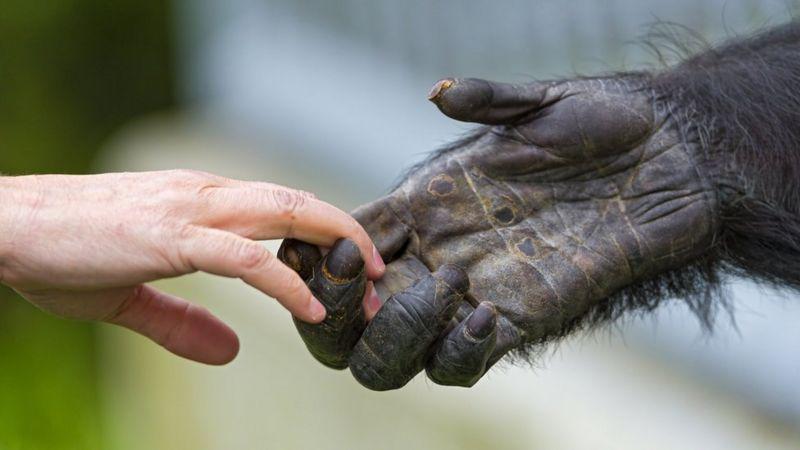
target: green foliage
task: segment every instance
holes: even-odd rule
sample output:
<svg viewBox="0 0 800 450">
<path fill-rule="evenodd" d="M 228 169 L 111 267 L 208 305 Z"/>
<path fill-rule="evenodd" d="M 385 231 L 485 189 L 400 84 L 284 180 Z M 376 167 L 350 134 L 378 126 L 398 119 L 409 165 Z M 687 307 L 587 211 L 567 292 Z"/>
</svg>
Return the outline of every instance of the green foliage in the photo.
<svg viewBox="0 0 800 450">
<path fill-rule="evenodd" d="M 172 58 L 168 1 L 116 0 L 112 2 L 93 0 L 67 0 L 51 2 L 33 2 L 26 0 L 4 0 L 0 5 L 0 172 L 7 174 L 45 173 L 85 173 L 103 142 L 115 129 L 138 115 L 168 107 L 173 103 Z M 102 416 L 97 392 L 96 353 L 93 326 L 83 323 L 69 322 L 46 315 L 24 302 L 10 290 L 3 288 L 0 292 L 0 450 L 33 449 L 88 449 L 103 448 Z"/>
<path fill-rule="evenodd" d="M 93 329 L 85 324 L 62 320 L 45 314 L 19 299 L 9 289 L 3 288 L 0 294 L 0 396 L 0 446 L 3 450 L 44 449 L 102 449 L 102 426 L 97 390 L 97 380 Z"/>
<path fill-rule="evenodd" d="M 172 57 L 170 45 L 168 5 L 166 1 L 150 1 L 116 0 L 112 2 L 89 0 L 69 0 L 42 3 L 23 0 L 4 0 L 0 6 L 0 171 L 11 174 L 60 172 L 79 173 L 84 172 L 103 139 L 122 123 L 141 113 L 170 106 L 172 100 Z"/>
</svg>

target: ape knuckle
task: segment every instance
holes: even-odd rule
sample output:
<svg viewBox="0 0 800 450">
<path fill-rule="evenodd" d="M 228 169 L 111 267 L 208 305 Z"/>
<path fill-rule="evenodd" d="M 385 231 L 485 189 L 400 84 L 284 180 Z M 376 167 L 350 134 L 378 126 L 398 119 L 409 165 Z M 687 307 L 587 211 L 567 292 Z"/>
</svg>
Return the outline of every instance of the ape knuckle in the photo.
<svg viewBox="0 0 800 450">
<path fill-rule="evenodd" d="M 349 360 L 349 366 L 352 376 L 363 386 L 371 390 L 378 391 L 383 391 L 397 389 L 403 386 L 412 378 L 400 373 L 391 365 L 387 363 L 364 343 L 363 337 L 356 346 Z"/>
</svg>

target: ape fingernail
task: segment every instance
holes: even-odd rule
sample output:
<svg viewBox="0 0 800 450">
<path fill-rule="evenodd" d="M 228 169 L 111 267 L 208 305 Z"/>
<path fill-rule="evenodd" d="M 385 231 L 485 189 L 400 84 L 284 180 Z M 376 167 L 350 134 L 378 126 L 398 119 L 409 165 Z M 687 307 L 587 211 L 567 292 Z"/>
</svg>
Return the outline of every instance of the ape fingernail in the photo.
<svg viewBox="0 0 800 450">
<path fill-rule="evenodd" d="M 348 239 L 339 239 L 334 245 L 326 256 L 324 267 L 324 272 L 326 276 L 334 281 L 348 281 L 357 277 L 362 271 L 364 266 L 364 262 L 357 247 L 354 242 Z"/>
<path fill-rule="evenodd" d="M 449 88 L 455 82 L 451 79 L 444 79 L 437 82 L 431 89 L 428 95 L 428 100 L 435 101 L 437 97 Z"/>
<path fill-rule="evenodd" d="M 487 302 L 482 302 L 469 317 L 466 324 L 467 331 L 472 336 L 478 339 L 482 339 L 488 336 L 494 330 L 496 322 L 496 311 L 493 305 Z"/>
</svg>

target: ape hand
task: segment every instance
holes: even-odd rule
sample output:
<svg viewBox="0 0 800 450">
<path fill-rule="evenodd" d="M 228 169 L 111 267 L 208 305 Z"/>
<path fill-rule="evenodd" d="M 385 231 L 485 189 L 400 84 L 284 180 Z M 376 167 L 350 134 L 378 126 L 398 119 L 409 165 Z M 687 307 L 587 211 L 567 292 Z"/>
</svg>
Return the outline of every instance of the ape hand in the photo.
<svg viewBox="0 0 800 450">
<path fill-rule="evenodd" d="M 700 147 L 686 138 L 670 112 L 670 106 L 647 87 L 646 74 L 513 85 L 473 79 L 445 79 L 436 84 L 429 98 L 451 118 L 489 125 L 418 166 L 392 194 L 355 210 L 354 215 L 365 228 L 388 264 L 386 276 L 375 286 L 386 302 L 368 326 L 361 315 L 355 326 L 341 328 L 304 325 L 301 334 L 319 360 L 335 356 L 335 367 L 349 366 L 356 379 L 371 390 L 399 389 L 423 368 L 435 383 L 470 387 L 509 350 L 558 336 L 620 289 L 689 263 L 708 250 L 716 230 L 716 196 L 702 162 Z M 360 310 L 361 288 L 334 300 L 343 315 Z M 352 250 L 336 264 L 358 264 L 358 253 Z M 336 284 L 337 277 L 320 279 L 316 271 L 309 283 Z M 328 257 L 328 272 L 342 272 L 331 260 L 336 248 Z M 312 289 L 327 307 L 332 320 L 331 300 Z M 321 358 L 319 343 L 339 339 L 337 345 L 325 347 Z M 284 249 L 300 245 L 288 242 Z"/>
</svg>

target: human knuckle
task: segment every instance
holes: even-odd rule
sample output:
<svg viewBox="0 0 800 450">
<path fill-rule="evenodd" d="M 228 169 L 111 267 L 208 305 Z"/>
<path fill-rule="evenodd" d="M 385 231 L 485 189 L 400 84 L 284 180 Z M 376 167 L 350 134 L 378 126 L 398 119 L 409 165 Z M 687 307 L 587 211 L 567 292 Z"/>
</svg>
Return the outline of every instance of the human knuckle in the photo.
<svg viewBox="0 0 800 450">
<path fill-rule="evenodd" d="M 238 242 L 233 245 L 236 256 L 242 268 L 246 270 L 250 270 L 262 268 L 269 266 L 271 264 L 273 257 L 271 253 L 270 253 L 259 244 L 252 241 L 244 241 L 242 242 Z"/>
<path fill-rule="evenodd" d="M 172 228 L 176 229 L 177 239 L 180 241 L 185 241 L 194 239 L 198 235 L 198 230 L 195 226 L 190 224 L 186 224 L 175 226 L 171 225 L 169 221 L 165 221 L 166 223 L 164 226 L 168 228 Z"/>
<path fill-rule="evenodd" d="M 212 205 L 216 204 L 227 205 L 237 200 L 228 189 L 223 188 L 217 184 L 208 182 L 195 186 L 192 202 L 195 207 L 200 208 L 207 211 Z"/>
<path fill-rule="evenodd" d="M 175 190 L 192 194 L 202 192 L 211 187 L 217 187 L 224 184 L 224 180 L 222 178 L 207 172 L 190 169 L 177 169 L 170 172 L 168 178 L 168 186 Z"/>
<path fill-rule="evenodd" d="M 296 191 L 278 189 L 271 191 L 271 200 L 277 214 L 291 217 L 299 210 L 304 207 L 308 199 L 309 198 Z"/>
<path fill-rule="evenodd" d="M 184 169 L 176 169 L 162 172 L 162 177 L 158 185 L 154 197 L 160 205 L 167 205 L 171 207 L 178 208 L 190 201 L 193 194 L 208 181 L 197 172 Z"/>
</svg>

